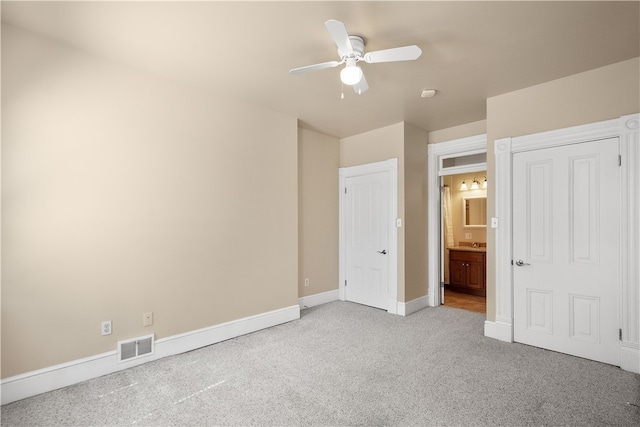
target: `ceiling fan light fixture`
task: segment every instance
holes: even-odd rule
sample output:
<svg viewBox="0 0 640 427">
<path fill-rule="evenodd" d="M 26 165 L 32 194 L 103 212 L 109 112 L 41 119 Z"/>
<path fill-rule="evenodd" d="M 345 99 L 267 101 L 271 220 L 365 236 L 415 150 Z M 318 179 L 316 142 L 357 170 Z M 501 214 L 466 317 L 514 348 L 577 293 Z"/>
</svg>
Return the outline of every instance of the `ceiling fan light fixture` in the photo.
<svg viewBox="0 0 640 427">
<path fill-rule="evenodd" d="M 341 69 L 340 76 L 341 80 L 344 84 L 352 86 L 360 82 L 362 78 L 363 74 L 362 69 L 358 66 L 351 66 L 347 65 L 342 71 Z"/>
</svg>

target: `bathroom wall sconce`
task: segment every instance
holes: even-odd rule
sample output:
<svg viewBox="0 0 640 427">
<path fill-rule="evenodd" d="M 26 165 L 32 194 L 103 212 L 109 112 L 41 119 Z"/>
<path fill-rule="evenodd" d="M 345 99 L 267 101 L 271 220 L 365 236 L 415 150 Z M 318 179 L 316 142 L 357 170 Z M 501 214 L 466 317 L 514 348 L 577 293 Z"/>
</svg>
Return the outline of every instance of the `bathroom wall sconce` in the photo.
<svg viewBox="0 0 640 427">
<path fill-rule="evenodd" d="M 481 188 L 483 189 L 487 189 L 487 181 L 486 177 L 482 177 L 484 178 L 481 185 L 480 183 L 476 177 L 474 177 L 472 181 L 470 189 L 467 185 L 466 180 L 463 180 L 463 181 L 460 187 L 460 191 L 475 190 L 477 190 Z"/>
</svg>

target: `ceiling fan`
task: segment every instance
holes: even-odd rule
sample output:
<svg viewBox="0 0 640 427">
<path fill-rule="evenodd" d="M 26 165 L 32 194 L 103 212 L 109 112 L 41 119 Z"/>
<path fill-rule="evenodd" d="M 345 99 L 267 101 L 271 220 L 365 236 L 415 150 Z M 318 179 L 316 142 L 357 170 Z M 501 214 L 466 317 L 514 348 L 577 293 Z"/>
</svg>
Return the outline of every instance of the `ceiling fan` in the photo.
<svg viewBox="0 0 640 427">
<path fill-rule="evenodd" d="M 355 92 L 360 94 L 369 89 L 368 85 L 361 68 L 356 64 L 362 60 L 368 63 L 376 63 L 415 60 L 423 53 L 418 46 L 414 45 L 364 53 L 365 41 L 361 36 L 349 35 L 344 24 L 339 21 L 331 19 L 325 22 L 326 27 L 338 48 L 339 61 L 332 61 L 296 68 L 289 70 L 290 74 L 300 74 L 335 67 L 344 63 L 345 67 L 340 73 L 341 81 L 345 84 L 353 86 Z"/>
</svg>

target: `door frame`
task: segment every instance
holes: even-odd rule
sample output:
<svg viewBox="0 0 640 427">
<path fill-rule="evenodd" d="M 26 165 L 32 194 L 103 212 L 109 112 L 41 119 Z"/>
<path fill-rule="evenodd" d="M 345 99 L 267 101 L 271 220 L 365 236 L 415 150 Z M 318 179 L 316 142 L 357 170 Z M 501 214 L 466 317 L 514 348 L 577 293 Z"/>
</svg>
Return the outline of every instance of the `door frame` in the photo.
<svg viewBox="0 0 640 427">
<path fill-rule="evenodd" d="M 428 212 L 427 234 L 428 294 L 428 305 L 435 308 L 441 304 L 440 284 L 442 260 L 441 227 L 441 205 L 440 182 L 441 176 L 478 171 L 478 164 L 473 164 L 443 168 L 444 160 L 463 156 L 486 153 L 487 149 L 487 134 L 482 134 L 469 137 L 428 145 L 427 174 Z M 483 169 L 486 170 L 486 162 Z M 437 238 L 430 236 L 439 236 Z"/>
<path fill-rule="evenodd" d="M 615 119 L 562 129 L 518 137 L 494 140 L 495 169 L 493 184 L 495 199 L 494 215 L 499 222 L 495 232 L 494 256 L 495 284 L 495 321 L 485 321 L 485 336 L 513 343 L 513 285 L 512 244 L 512 154 L 519 152 L 617 137 L 620 145 L 621 205 L 621 266 L 620 299 L 621 356 L 620 367 L 625 370 L 640 373 L 640 267 L 637 261 L 640 257 L 640 225 L 637 220 L 640 213 L 640 114 L 632 114 Z"/>
<path fill-rule="evenodd" d="M 398 158 L 393 158 L 389 160 L 356 166 L 339 168 L 339 282 L 338 286 L 339 300 L 346 301 L 345 285 L 347 261 L 346 238 L 346 225 L 348 221 L 346 217 L 346 182 L 348 178 L 382 172 L 388 172 L 389 196 L 389 254 L 387 258 L 389 263 L 388 270 L 388 300 L 387 311 L 391 314 L 398 314 L 398 239 L 396 226 L 397 222 L 398 202 Z"/>
</svg>

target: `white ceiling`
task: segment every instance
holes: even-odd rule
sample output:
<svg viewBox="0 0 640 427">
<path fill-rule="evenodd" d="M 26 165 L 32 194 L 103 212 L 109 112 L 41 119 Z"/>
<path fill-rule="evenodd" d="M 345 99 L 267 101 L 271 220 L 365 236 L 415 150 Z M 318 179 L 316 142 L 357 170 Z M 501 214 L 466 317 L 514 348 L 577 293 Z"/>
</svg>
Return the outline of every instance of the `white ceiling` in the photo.
<svg viewBox="0 0 640 427">
<path fill-rule="evenodd" d="M 635 57 L 640 56 L 640 2 L 360 2 L 269 2 L 12 2 L 2 1 L 2 21 L 70 44 L 90 52 L 194 86 L 218 96 L 232 96 L 298 117 L 304 127 L 338 137 L 348 136 L 406 120 L 426 130 L 437 130 L 486 118 L 486 98 Z M 331 18 L 343 21 L 349 33 L 365 36 L 367 51 L 417 44 L 422 50 L 422 55 L 417 61 L 362 65 L 371 90 L 359 96 L 345 86 L 345 99 L 340 99 L 339 67 L 291 77 L 288 69 L 337 59 L 337 49 L 323 24 Z M 425 88 L 438 89 L 438 96 L 422 100 L 418 95 Z"/>
</svg>

